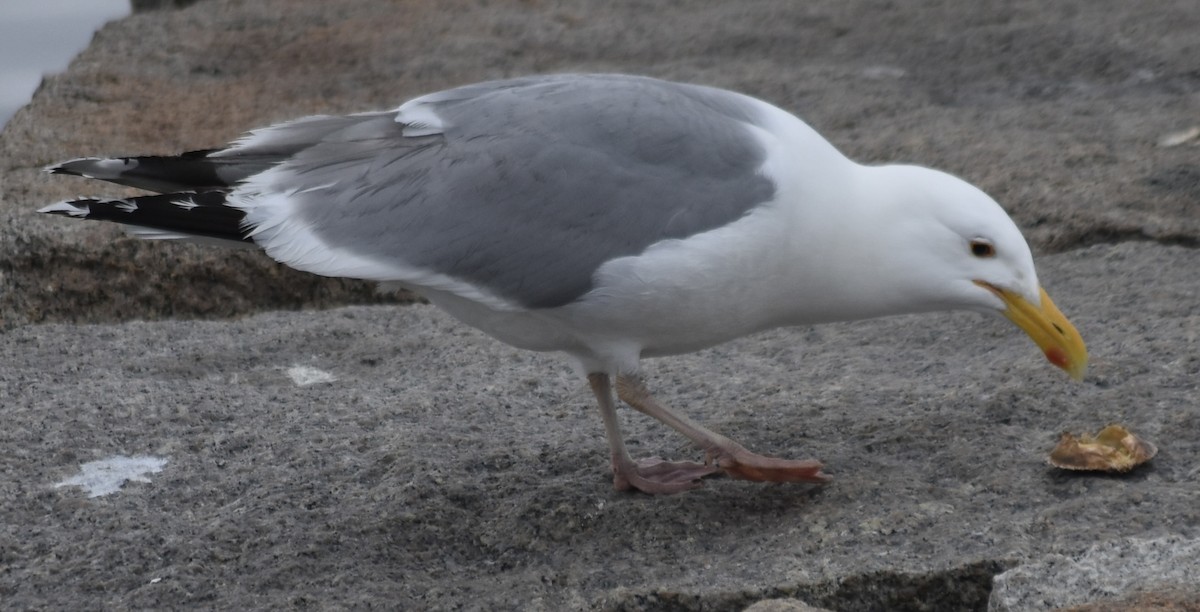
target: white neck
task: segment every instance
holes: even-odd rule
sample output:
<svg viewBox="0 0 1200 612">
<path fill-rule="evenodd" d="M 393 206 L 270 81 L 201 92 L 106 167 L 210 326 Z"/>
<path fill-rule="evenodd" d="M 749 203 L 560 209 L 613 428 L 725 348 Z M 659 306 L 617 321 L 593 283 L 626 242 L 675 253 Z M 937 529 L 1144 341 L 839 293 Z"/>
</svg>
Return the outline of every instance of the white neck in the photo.
<svg viewBox="0 0 1200 612">
<path fill-rule="evenodd" d="M 893 182 L 882 180 L 896 170 L 891 167 L 867 167 L 846 160 L 836 171 L 843 176 L 818 180 L 798 176 L 795 182 L 805 186 L 805 192 L 793 193 L 784 188 L 790 239 L 790 254 L 775 273 L 786 280 L 774 286 L 776 293 L 767 303 L 780 304 L 780 311 L 771 315 L 782 324 L 812 323 L 866 319 L 885 315 L 936 310 L 950 305 L 931 301 L 925 278 L 914 274 L 920 267 L 899 255 L 908 251 L 898 242 L 906 236 L 905 224 L 921 223 L 922 219 L 914 218 L 896 204 L 897 198 L 886 190 L 895 186 Z M 813 201 L 823 201 L 827 205 L 813 205 Z"/>
</svg>

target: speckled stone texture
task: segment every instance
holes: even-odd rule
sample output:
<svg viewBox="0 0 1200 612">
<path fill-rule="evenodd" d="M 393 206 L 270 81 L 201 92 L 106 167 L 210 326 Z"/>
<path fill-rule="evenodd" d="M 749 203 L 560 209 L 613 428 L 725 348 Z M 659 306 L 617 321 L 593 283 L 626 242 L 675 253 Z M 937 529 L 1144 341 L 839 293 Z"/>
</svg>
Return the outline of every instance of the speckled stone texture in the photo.
<svg viewBox="0 0 1200 612">
<path fill-rule="evenodd" d="M 1200 14 L 1191 0 L 1153 2 L 1017 0 L 1005 3 L 820 1 L 700 2 L 204 0 L 137 14 L 105 28 L 65 74 L 50 78 L 0 136 L 0 600 L 12 609 L 104 609 L 741 610 L 761 600 L 796 600 L 831 610 L 986 610 L 998 574 L 1130 541 L 1193 542 L 1200 536 L 1200 149 L 1195 140 L 1162 147 L 1163 139 L 1200 124 Z M 110 227 L 36 215 L 37 206 L 78 193 L 123 192 L 37 172 L 46 163 L 81 155 L 171 152 L 220 144 L 255 126 L 300 115 L 388 108 L 415 94 L 488 78 L 562 70 L 631 72 L 740 89 L 795 111 L 853 157 L 869 162 L 904 161 L 945 168 L 985 188 L 1010 210 L 1036 248 L 1042 281 L 1088 340 L 1094 362 L 1083 384 L 1070 384 L 1008 323 L 964 312 L 775 331 L 688 356 L 647 363 L 648 382 L 662 399 L 762 453 L 823 459 L 836 480 L 828 486 L 765 486 L 721 479 L 685 496 L 655 498 L 611 492 L 602 429 L 586 385 L 557 358 L 509 349 L 426 306 L 362 305 L 378 299 L 368 285 L 289 273 L 256 253 L 132 241 Z M 1121 476 L 1063 473 L 1044 463 L 1061 431 L 1092 431 L 1121 422 L 1161 448 L 1153 462 Z M 165 456 L 164 470 L 103 498 L 52 485 L 75 474 L 80 464 L 120 454 Z M 681 439 L 637 415 L 623 415 L 637 455 L 696 456 Z M 1120 592 L 1083 606 L 1195 604 L 1194 592 Z M 338 380 L 300 387 L 286 373 L 296 365 L 329 372 Z"/>
<path fill-rule="evenodd" d="M 1077 555 L 1049 555 L 1038 561 L 1022 565 L 996 576 L 988 608 L 989 612 L 1012 612 L 1037 609 L 1077 607 L 1088 605 L 1119 605 L 1122 599 L 1132 609 L 1139 609 L 1130 599 L 1133 595 L 1164 594 L 1168 601 L 1189 601 L 1200 609 L 1200 540 L 1172 535 L 1152 539 L 1130 538 L 1102 542 Z M 1149 607 L 1149 602 L 1142 601 L 1141 606 Z"/>
</svg>

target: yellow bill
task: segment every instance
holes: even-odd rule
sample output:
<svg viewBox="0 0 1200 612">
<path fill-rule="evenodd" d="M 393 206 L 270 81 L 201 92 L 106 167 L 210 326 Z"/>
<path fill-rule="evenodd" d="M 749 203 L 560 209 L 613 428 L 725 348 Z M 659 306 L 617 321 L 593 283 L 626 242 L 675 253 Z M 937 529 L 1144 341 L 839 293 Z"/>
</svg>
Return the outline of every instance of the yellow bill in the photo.
<svg viewBox="0 0 1200 612">
<path fill-rule="evenodd" d="M 1064 370 L 1075 380 L 1081 380 L 1086 372 L 1088 357 L 1085 343 L 1077 330 L 1055 305 L 1044 289 L 1040 288 L 1040 305 L 1035 305 L 1016 293 L 977 281 L 979 285 L 989 289 L 1006 303 L 1004 315 L 1029 335 L 1050 362 Z"/>
</svg>

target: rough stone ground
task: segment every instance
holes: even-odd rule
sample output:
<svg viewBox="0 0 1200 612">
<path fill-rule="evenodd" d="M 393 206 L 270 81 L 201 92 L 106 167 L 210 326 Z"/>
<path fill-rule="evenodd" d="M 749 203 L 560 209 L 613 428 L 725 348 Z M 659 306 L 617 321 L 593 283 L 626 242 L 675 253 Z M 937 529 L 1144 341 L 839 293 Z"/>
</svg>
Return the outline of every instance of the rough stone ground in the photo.
<svg viewBox="0 0 1200 612">
<path fill-rule="evenodd" d="M 0 601 L 13 609 L 138 608 L 680 609 L 737 610 L 763 598 L 796 597 L 833 610 L 985 609 L 994 575 L 1024 563 L 1078 557 L 1099 544 L 1134 540 L 1194 544 L 1200 530 L 1200 356 L 1200 147 L 1159 143 L 1200 123 L 1200 16 L 1192 2 L 681 2 L 203 1 L 184 8 L 141 13 L 105 28 L 67 73 L 50 79 L 0 136 L 0 501 Z M 40 165 L 78 155 L 177 151 L 219 144 L 254 126 L 298 115 L 389 107 L 414 94 L 486 78 L 554 71 L 626 71 L 746 90 L 795 111 L 858 160 L 917 162 L 958 172 L 1008 206 L 1038 252 L 1042 280 L 1089 340 L 1094 365 L 1084 384 L 1070 385 L 1005 323 L 956 313 L 778 331 L 648 366 L 659 395 L 759 451 L 824 459 L 838 479 L 828 487 L 768 486 L 719 479 L 703 490 L 665 500 L 610 492 L 601 426 L 582 383 L 554 357 L 512 351 L 426 307 L 367 306 L 300 312 L 276 310 L 376 300 L 367 285 L 288 274 L 256 254 L 135 242 L 106 227 L 35 216 L 35 207 L 92 186 L 37 174 Z M 1042 462 L 1061 430 L 1096 429 L 1122 421 L 1162 448 L 1151 465 L 1120 477 L 1062 474 Z M 120 453 L 165 455 L 166 470 L 105 498 L 53 486 L 88 461 Z M 628 416 L 639 453 L 673 455 L 690 453 L 677 437 Z M 1100 591 L 1068 596 L 1013 595 L 1027 610 L 1139 596 Z M 284 371 L 299 363 L 336 374 L 334 383 L 297 388 Z M 1149 595 L 1193 605 L 1195 586 L 1147 583 Z M 1137 554 L 1112 559 L 1137 571 Z"/>
</svg>

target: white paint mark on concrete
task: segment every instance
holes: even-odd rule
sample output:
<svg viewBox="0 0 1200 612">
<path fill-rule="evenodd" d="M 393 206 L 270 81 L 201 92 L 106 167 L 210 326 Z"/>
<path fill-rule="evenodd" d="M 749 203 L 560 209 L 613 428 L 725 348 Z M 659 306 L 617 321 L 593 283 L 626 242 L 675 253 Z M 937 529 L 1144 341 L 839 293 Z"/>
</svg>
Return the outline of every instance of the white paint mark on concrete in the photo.
<svg viewBox="0 0 1200 612">
<path fill-rule="evenodd" d="M 126 481 L 143 482 L 151 482 L 145 475 L 160 472 L 167 462 L 164 458 L 145 456 L 128 457 L 124 456 L 115 456 L 110 458 L 83 464 L 80 468 L 80 474 L 55 484 L 56 488 L 68 486 L 78 486 L 87 489 L 89 499 L 118 492 Z"/>
<path fill-rule="evenodd" d="M 303 387 L 315 384 L 331 383 L 336 381 L 337 377 L 331 373 L 307 366 L 295 365 L 287 370 L 288 375 L 296 385 Z"/>
</svg>

